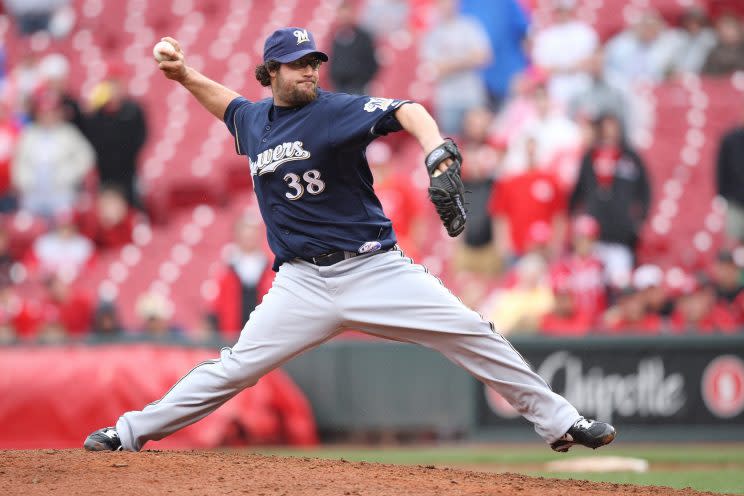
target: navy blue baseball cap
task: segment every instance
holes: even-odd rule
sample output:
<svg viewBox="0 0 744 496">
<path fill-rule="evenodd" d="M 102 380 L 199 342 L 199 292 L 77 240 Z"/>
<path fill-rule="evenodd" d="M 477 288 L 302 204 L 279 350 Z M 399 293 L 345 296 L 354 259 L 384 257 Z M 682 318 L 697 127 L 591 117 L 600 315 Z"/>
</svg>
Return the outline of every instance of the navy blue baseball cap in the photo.
<svg viewBox="0 0 744 496">
<path fill-rule="evenodd" d="M 286 63 L 294 61 L 308 54 L 316 54 L 323 62 L 328 61 L 328 57 L 324 52 L 317 50 L 313 35 L 306 28 L 292 27 L 285 27 L 275 31 L 265 40 L 263 58 L 265 62 L 272 60 L 282 63 Z"/>
</svg>

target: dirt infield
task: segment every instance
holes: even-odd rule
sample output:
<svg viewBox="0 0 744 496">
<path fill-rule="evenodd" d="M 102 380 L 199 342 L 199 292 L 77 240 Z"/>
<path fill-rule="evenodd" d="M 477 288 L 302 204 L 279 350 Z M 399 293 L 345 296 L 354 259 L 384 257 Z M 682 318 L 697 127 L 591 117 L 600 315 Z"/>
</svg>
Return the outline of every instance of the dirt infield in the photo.
<svg viewBox="0 0 744 496">
<path fill-rule="evenodd" d="M 249 454 L 198 451 L 146 451 L 139 453 L 90 453 L 80 450 L 0 451 L 0 495 L 173 495 L 209 495 L 246 494 L 254 496 L 297 495 L 323 496 L 352 495 L 358 496 L 403 495 L 547 495 L 564 496 L 573 494 L 592 495 L 693 495 L 714 494 L 688 490 L 537 478 L 514 474 L 494 474 L 428 466 L 390 465 L 309 458 L 290 458 Z"/>
</svg>

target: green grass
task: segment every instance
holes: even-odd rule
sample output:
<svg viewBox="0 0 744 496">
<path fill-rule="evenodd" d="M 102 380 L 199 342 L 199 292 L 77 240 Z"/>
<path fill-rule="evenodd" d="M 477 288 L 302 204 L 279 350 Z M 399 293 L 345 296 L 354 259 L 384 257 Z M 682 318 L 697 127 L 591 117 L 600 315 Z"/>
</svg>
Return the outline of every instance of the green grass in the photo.
<svg viewBox="0 0 744 496">
<path fill-rule="evenodd" d="M 569 473 L 526 472 L 530 475 L 553 478 L 587 480 L 601 482 L 609 482 L 639 485 L 667 486 L 679 489 L 690 487 L 697 490 L 732 494 L 744 494 L 744 482 L 741 468 L 737 469 L 719 470 L 689 470 L 679 471 L 653 470 L 647 473 Z"/>
<path fill-rule="evenodd" d="M 672 444 L 654 445 L 619 443 L 596 452 L 576 449 L 567 454 L 558 454 L 541 445 L 522 445 L 504 444 L 482 445 L 452 445 L 408 447 L 366 447 L 362 448 L 329 446 L 312 449 L 264 449 L 262 453 L 286 456 L 303 456 L 396 464 L 435 465 L 487 470 L 492 466 L 494 470 L 519 472 L 550 478 L 568 478 L 607 482 L 667 486 L 677 488 L 689 487 L 704 491 L 744 494 L 744 446 L 740 444 Z M 602 456 L 623 456 L 646 459 L 652 465 L 648 473 L 557 473 L 540 471 L 540 465 L 550 461 L 579 457 Z"/>
</svg>

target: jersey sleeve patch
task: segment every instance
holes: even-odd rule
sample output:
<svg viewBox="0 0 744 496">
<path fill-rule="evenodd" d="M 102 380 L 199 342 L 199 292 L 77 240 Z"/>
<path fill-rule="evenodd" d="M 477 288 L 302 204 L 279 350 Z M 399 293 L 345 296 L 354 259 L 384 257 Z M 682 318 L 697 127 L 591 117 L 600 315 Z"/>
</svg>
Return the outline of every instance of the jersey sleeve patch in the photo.
<svg viewBox="0 0 744 496">
<path fill-rule="evenodd" d="M 375 112 L 376 110 L 380 110 L 385 111 L 394 103 L 393 99 L 374 97 L 370 97 L 363 107 L 366 112 Z"/>
</svg>

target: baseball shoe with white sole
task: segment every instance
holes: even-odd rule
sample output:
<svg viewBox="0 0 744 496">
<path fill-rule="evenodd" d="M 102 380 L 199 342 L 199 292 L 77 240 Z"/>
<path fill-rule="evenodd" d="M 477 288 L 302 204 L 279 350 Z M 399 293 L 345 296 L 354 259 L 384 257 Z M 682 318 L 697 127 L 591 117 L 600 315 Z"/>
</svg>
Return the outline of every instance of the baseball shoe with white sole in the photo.
<svg viewBox="0 0 744 496">
<path fill-rule="evenodd" d="M 572 427 L 560 438 L 551 444 L 551 448 L 555 451 L 560 452 L 567 452 L 574 445 L 579 444 L 590 448 L 595 449 L 608 444 L 614 440 L 616 432 L 613 426 L 604 422 L 594 420 L 586 419 L 582 417 L 574 423 Z"/>
<path fill-rule="evenodd" d="M 95 431 L 87 437 L 84 443 L 84 448 L 89 451 L 119 451 L 123 449 L 122 446 L 121 441 L 115 428 L 113 427 L 107 427 Z"/>
</svg>

